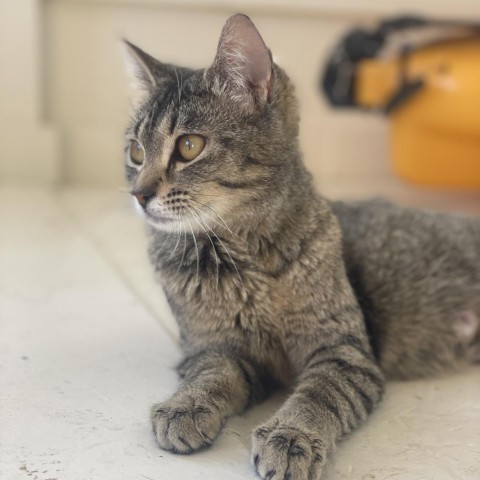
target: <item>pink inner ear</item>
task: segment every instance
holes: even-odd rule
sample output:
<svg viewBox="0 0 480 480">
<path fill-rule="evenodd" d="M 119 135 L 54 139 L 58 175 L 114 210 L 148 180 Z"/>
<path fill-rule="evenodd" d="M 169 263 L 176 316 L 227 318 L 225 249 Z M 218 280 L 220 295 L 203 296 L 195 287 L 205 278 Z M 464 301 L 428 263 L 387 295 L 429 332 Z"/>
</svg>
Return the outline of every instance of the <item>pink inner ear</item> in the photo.
<svg viewBox="0 0 480 480">
<path fill-rule="evenodd" d="M 260 35 L 252 23 L 249 20 L 248 23 L 243 21 L 238 33 L 241 41 L 239 46 L 239 50 L 243 50 L 243 53 L 248 63 L 246 66 L 248 80 L 253 85 L 258 85 L 269 81 L 271 73 L 271 61 L 269 53 Z"/>
<path fill-rule="evenodd" d="M 248 84 L 254 87 L 267 87 L 270 80 L 272 67 L 270 54 L 262 38 L 254 25 L 247 16 L 241 14 L 237 14 L 228 19 L 223 29 L 217 54 L 217 59 L 223 66 L 225 73 L 233 78 L 243 77 L 243 83 Z"/>
</svg>

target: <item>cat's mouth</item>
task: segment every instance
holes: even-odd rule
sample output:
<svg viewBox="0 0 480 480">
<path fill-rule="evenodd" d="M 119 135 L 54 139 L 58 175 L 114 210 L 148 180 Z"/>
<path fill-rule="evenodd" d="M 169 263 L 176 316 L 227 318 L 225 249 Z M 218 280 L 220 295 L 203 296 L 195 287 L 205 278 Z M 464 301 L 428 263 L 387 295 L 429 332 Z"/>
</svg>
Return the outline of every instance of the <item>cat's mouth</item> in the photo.
<svg viewBox="0 0 480 480">
<path fill-rule="evenodd" d="M 176 229 L 186 223 L 188 223 L 188 215 L 191 209 L 185 200 L 179 200 L 177 197 L 174 201 L 171 197 L 161 199 L 157 197 L 149 200 L 143 207 L 144 214 L 149 224 L 157 228 L 169 230 Z"/>
<path fill-rule="evenodd" d="M 150 222 L 154 222 L 160 224 L 164 224 L 168 225 L 177 222 L 181 222 L 181 217 L 178 213 L 169 211 L 167 208 L 159 208 L 158 206 L 151 208 L 147 205 L 144 209 L 145 216 Z"/>
<path fill-rule="evenodd" d="M 145 213 L 147 218 L 161 223 L 169 223 L 174 222 L 179 220 L 178 216 L 165 215 L 161 214 L 162 215 L 156 214 L 154 215 L 149 213 L 147 210 Z"/>
<path fill-rule="evenodd" d="M 167 214 L 154 214 L 150 213 L 146 210 L 144 210 L 145 219 L 148 224 L 158 230 L 170 231 L 172 232 L 178 230 L 182 220 L 179 216 L 175 216 Z"/>
<path fill-rule="evenodd" d="M 155 228 L 163 230 L 173 231 L 184 230 L 188 231 L 207 232 L 211 231 L 211 222 L 218 224 L 214 217 L 218 215 L 214 209 L 207 204 L 194 199 L 189 192 L 183 190 L 173 189 L 165 195 L 153 195 L 147 198 L 142 197 L 138 203 L 141 207 L 148 223 Z M 203 210 L 208 209 L 208 214 Z"/>
</svg>

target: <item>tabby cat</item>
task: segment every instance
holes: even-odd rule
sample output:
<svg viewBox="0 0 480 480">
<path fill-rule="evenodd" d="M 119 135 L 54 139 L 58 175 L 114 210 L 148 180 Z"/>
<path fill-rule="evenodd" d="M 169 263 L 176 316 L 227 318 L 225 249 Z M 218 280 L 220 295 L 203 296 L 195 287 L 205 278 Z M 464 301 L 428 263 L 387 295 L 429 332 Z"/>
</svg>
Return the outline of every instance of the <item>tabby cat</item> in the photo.
<svg viewBox="0 0 480 480">
<path fill-rule="evenodd" d="M 180 328 L 185 359 L 178 368 L 181 381 L 178 391 L 169 399 L 153 406 L 151 413 L 154 435 L 161 448 L 183 455 L 210 446 L 229 416 L 242 412 L 280 387 L 291 388 L 291 395 L 273 417 L 253 432 L 252 460 L 260 478 L 272 480 L 319 480 L 328 454 L 338 441 L 363 423 L 382 398 L 385 378 L 423 377 L 478 361 L 480 350 L 480 220 L 409 210 L 378 200 L 356 203 L 331 203 L 317 193 L 302 161 L 298 143 L 298 109 L 292 86 L 285 72 L 275 62 L 249 17 L 236 14 L 225 23 L 212 67 L 202 71 L 162 64 L 129 42 L 124 43 L 132 85 L 133 114 L 126 135 L 126 172 L 133 194 L 143 209 L 149 226 L 150 257 Z"/>
</svg>

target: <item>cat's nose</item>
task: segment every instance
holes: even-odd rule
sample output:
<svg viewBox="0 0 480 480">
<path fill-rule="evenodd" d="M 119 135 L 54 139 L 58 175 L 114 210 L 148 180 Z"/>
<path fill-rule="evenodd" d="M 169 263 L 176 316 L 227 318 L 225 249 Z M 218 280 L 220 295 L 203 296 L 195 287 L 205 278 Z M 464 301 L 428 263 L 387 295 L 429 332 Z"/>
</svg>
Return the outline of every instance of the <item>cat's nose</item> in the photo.
<svg viewBox="0 0 480 480">
<path fill-rule="evenodd" d="M 135 191 L 135 190 L 131 192 L 132 194 L 137 200 L 142 207 L 145 207 L 149 199 L 153 197 L 155 194 L 155 190 L 151 189 L 146 189 L 148 190 Z"/>
</svg>

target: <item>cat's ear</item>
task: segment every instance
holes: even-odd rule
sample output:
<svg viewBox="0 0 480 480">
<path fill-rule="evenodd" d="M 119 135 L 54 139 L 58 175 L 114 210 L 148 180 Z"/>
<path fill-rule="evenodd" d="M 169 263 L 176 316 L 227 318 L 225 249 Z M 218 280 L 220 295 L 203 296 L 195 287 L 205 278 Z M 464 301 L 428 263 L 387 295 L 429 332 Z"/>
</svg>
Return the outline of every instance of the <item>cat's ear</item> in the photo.
<svg viewBox="0 0 480 480">
<path fill-rule="evenodd" d="M 218 46 L 217 53 L 213 65 L 206 73 L 214 79 L 216 85 L 229 91 L 236 97 L 244 101 L 253 102 L 258 105 L 262 105 L 269 101 L 272 87 L 272 58 L 270 52 L 252 21 L 246 16 L 242 14 L 236 14 L 228 19 L 223 28 Z"/>
<path fill-rule="evenodd" d="M 123 56 L 129 82 L 129 94 L 131 102 L 134 108 L 140 106 L 158 85 L 158 73 L 162 70 L 163 64 L 152 57 L 139 48 L 123 38 L 122 43 Z"/>
</svg>

